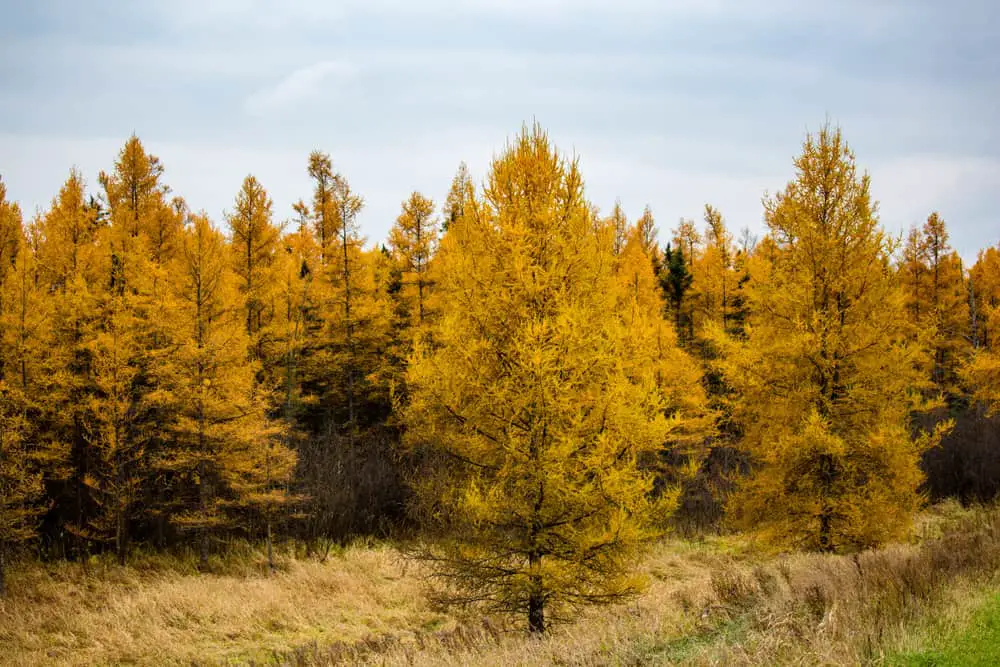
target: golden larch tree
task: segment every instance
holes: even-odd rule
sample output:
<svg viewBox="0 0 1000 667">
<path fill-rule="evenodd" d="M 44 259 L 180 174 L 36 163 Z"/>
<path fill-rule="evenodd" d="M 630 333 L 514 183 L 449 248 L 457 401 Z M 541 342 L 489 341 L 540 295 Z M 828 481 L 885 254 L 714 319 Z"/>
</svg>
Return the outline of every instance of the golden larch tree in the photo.
<svg viewBox="0 0 1000 667">
<path fill-rule="evenodd" d="M 944 220 L 936 212 L 931 214 L 921 229 L 911 229 L 903 248 L 899 267 L 900 279 L 905 288 L 908 311 L 921 339 L 933 350 L 932 363 L 929 373 L 937 389 L 952 394 L 957 392 L 956 382 L 959 369 L 965 362 L 971 349 L 968 291 L 960 257 L 948 243 L 949 237 Z"/>
<path fill-rule="evenodd" d="M 466 163 L 462 161 L 450 187 L 442 212 L 442 221 L 441 228 L 442 232 L 447 231 L 451 224 L 464 217 L 466 210 L 466 205 L 473 199 L 475 187 Z"/>
<path fill-rule="evenodd" d="M 911 341 L 904 296 L 891 263 L 895 245 L 878 224 L 868 176 L 857 173 L 854 157 L 838 130 L 827 126 L 805 140 L 802 153 L 796 160 L 797 176 L 783 191 L 765 201 L 766 220 L 775 246 L 767 270 L 760 273 L 749 291 L 751 317 L 745 342 L 737 343 L 717 335 L 727 353 L 724 365 L 727 379 L 739 394 L 734 416 L 744 433 L 743 445 L 756 462 L 756 472 L 729 501 L 729 510 L 740 526 L 759 531 L 775 543 L 809 550 L 840 551 L 871 547 L 902 536 L 921 502 L 919 457 L 934 438 L 912 436 L 908 417 L 927 381 L 918 368 L 926 353 Z"/>
<path fill-rule="evenodd" d="M 433 201 L 414 191 L 407 200 L 403 202 L 402 211 L 389 233 L 389 247 L 400 272 L 400 290 L 399 299 L 411 321 L 418 327 L 423 326 L 428 315 L 428 299 L 432 284 L 429 274 L 430 262 L 437 243 L 438 233 L 437 224 L 433 218 L 434 206 Z"/>
<path fill-rule="evenodd" d="M 233 212 L 227 216 L 231 237 L 230 245 L 234 270 L 238 278 L 238 288 L 244 304 L 246 333 L 250 338 L 250 356 L 263 365 L 268 364 L 264 349 L 267 342 L 267 329 L 272 313 L 272 294 L 276 281 L 271 269 L 279 250 L 280 229 L 272 221 L 272 202 L 265 189 L 254 176 L 249 175 L 244 180 L 240 191 L 237 195 Z"/>
<path fill-rule="evenodd" d="M 15 249 L 13 256 L 3 258 L 7 263 L 0 277 L 0 414 L 0 597 L 6 592 L 5 567 L 9 549 L 35 537 L 38 520 L 47 508 L 44 497 L 44 475 L 58 476 L 65 466 L 66 450 L 47 428 L 51 420 L 53 407 L 49 400 L 57 398 L 51 390 L 56 381 L 52 376 L 56 366 L 52 349 L 51 326 L 52 312 L 37 260 L 37 245 L 34 239 L 25 236 L 20 225 L 20 211 L 6 201 L 0 187 L 0 216 L 7 217 L 0 224 L 10 226 L 9 233 L 13 234 L 15 225 L 20 240 L 6 239 L 9 248 Z"/>
<path fill-rule="evenodd" d="M 613 237 L 613 252 L 617 255 L 621 253 L 624 249 L 628 234 L 629 224 L 620 199 L 616 199 L 611 213 L 608 217 L 605 223 L 612 231 Z"/>
<path fill-rule="evenodd" d="M 657 533 L 651 526 L 671 510 L 676 493 L 653 494 L 654 473 L 640 469 L 639 461 L 658 452 L 672 432 L 681 430 L 686 418 L 675 411 L 657 382 L 658 349 L 636 344 L 637 332 L 628 324 L 633 298 L 623 294 L 627 284 L 616 275 L 611 236 L 597 232 L 576 163 L 561 159 L 538 126 L 522 133 L 492 165 L 481 202 L 468 201 L 464 216 L 450 224 L 440 250 L 443 313 L 432 329 L 433 346 L 418 345 L 406 375 L 411 400 L 404 413 L 408 446 L 437 457 L 436 475 L 415 480 L 417 496 L 441 534 L 424 552 L 447 585 L 442 595 L 451 601 L 482 604 L 493 610 L 525 615 L 529 630 L 539 633 L 580 605 L 614 602 L 635 593 L 642 585 L 632 566 L 642 545 Z"/>
<path fill-rule="evenodd" d="M 364 205 L 364 199 L 354 191 L 344 176 L 334 171 L 329 156 L 318 151 L 311 153 L 309 171 L 314 181 L 313 206 L 298 209 L 310 219 L 319 248 L 321 266 L 316 267 L 324 303 L 320 314 L 324 327 L 320 353 L 314 356 L 312 363 L 323 362 L 321 370 L 328 378 L 320 387 L 325 426 L 350 432 L 361 424 L 360 411 L 379 392 L 369 381 L 386 346 L 390 315 L 390 302 L 376 282 L 377 250 L 366 252 L 357 217 Z M 329 381 L 331 367 L 339 371 L 339 381 Z"/>
<path fill-rule="evenodd" d="M 126 142 L 119 154 L 112 172 L 101 172 L 99 176 L 114 223 L 122 228 L 130 237 L 137 237 L 143 233 L 153 237 L 154 220 L 164 206 L 164 198 L 167 191 L 160 181 L 163 171 L 163 166 L 158 158 L 148 153 L 137 136 L 133 134 Z"/>
<path fill-rule="evenodd" d="M 82 419 L 88 454 L 83 481 L 99 511 L 80 525 L 67 526 L 71 531 L 89 541 L 112 541 L 120 563 L 126 564 L 129 550 L 130 523 L 138 509 L 138 503 L 151 470 L 146 451 L 153 433 L 146 427 L 152 406 L 142 385 L 143 348 L 136 335 L 139 329 L 129 294 L 109 294 L 101 304 L 100 325 L 89 344 L 90 371 L 93 390 L 88 396 Z"/>
<path fill-rule="evenodd" d="M 433 320 L 439 305 L 433 290 L 435 280 L 432 260 L 438 244 L 438 223 L 433 217 L 434 207 L 433 201 L 414 191 L 403 203 L 401 212 L 389 233 L 388 245 L 381 264 L 376 270 L 381 290 L 390 297 L 393 304 L 389 351 L 385 356 L 379 373 L 380 381 L 387 385 L 393 400 L 400 400 L 404 394 L 403 376 L 407 359 L 412 350 L 414 340 Z"/>
<path fill-rule="evenodd" d="M 312 312 L 317 309 L 316 286 L 310 267 L 316 265 L 318 249 L 307 229 L 303 228 L 282 238 L 273 269 L 275 283 L 274 292 L 275 313 L 272 329 L 275 345 L 272 383 L 278 390 L 281 402 L 281 410 L 289 437 L 300 410 L 302 401 L 301 360 L 311 342 L 309 327 Z"/>
<path fill-rule="evenodd" d="M 693 281 L 692 288 L 697 295 L 698 304 L 697 327 L 703 328 L 711 323 L 719 323 L 725 331 L 730 329 L 730 319 L 733 314 L 733 303 L 738 283 L 738 274 L 735 267 L 736 250 L 734 240 L 720 211 L 706 203 L 704 211 L 705 232 L 703 236 L 704 242 L 700 252 L 693 260 Z"/>
<path fill-rule="evenodd" d="M 660 259 L 660 251 L 657 240 L 658 232 L 653 214 L 651 208 L 647 205 L 636 222 L 633 230 L 633 234 L 638 240 L 644 252 L 650 257 L 654 267 L 659 265 Z"/>
<path fill-rule="evenodd" d="M 116 336 L 125 337 L 132 357 L 127 364 L 135 374 L 129 391 L 133 409 L 126 412 L 131 425 L 128 430 L 144 442 L 133 450 L 142 460 L 136 460 L 133 471 L 153 471 L 152 462 L 170 448 L 163 426 L 173 419 L 169 402 L 157 400 L 161 390 L 154 368 L 169 352 L 171 308 L 169 284 L 171 268 L 179 251 L 186 206 L 181 199 L 167 200 L 169 190 L 162 180 L 164 169 L 159 159 L 147 151 L 141 141 L 134 135 L 128 139 L 118 155 L 110 172 L 102 172 L 99 178 L 108 207 L 109 226 L 100 230 L 96 243 L 100 249 L 103 275 L 97 284 L 105 304 L 103 310 L 128 323 L 128 331 L 115 332 Z M 136 501 L 132 503 L 144 521 L 153 520 L 162 535 L 173 500 L 173 490 L 169 483 L 147 484 L 147 480 L 137 480 Z M 76 462 L 86 467 L 86 458 Z"/>
<path fill-rule="evenodd" d="M 169 333 L 173 352 L 161 371 L 166 400 L 174 405 L 171 430 L 175 444 L 158 463 L 186 480 L 191 497 L 188 511 L 173 515 L 174 523 L 197 534 L 202 565 L 208 563 L 210 534 L 233 525 L 235 512 L 262 510 L 266 518 L 285 499 L 280 487 L 287 481 L 294 466 L 294 456 L 282 443 L 266 422 L 263 401 L 254 391 L 256 365 L 247 356 L 249 337 L 246 331 L 245 309 L 239 295 L 236 273 L 231 270 L 231 253 L 222 234 L 202 215 L 195 215 L 185 233 L 172 273 L 172 314 Z"/>
<path fill-rule="evenodd" d="M 654 381 L 666 400 L 667 414 L 676 420 L 656 458 L 668 452 L 673 460 L 685 460 L 688 464 L 685 469 L 664 471 L 678 481 L 682 474 L 694 472 L 704 451 L 702 446 L 714 430 L 713 424 L 714 414 L 708 408 L 708 399 L 703 386 L 702 372 L 697 362 L 678 345 L 678 335 L 670 321 L 664 317 L 664 301 L 642 226 L 638 223 L 627 229 L 625 244 L 615 261 L 615 273 L 619 286 L 617 310 L 628 333 L 629 356 L 644 360 L 645 370 L 653 374 Z"/>
<path fill-rule="evenodd" d="M 1000 245 L 980 251 L 977 261 L 970 271 L 970 315 L 974 355 L 960 371 L 962 379 L 972 389 L 975 399 L 984 403 L 991 412 L 1000 409 Z"/>
<path fill-rule="evenodd" d="M 32 465 L 26 442 L 29 429 L 21 396 L 12 396 L 6 380 L 0 380 L 0 599 L 6 594 L 6 563 L 10 549 L 22 543 L 35 538 L 39 516 L 44 508 L 42 501 L 44 490 L 41 470 Z"/>
<path fill-rule="evenodd" d="M 41 217 L 37 217 L 30 225 L 2 285 L 3 308 L 0 312 L 0 354 L 3 358 L 1 378 L 7 382 L 8 398 L 17 398 L 27 422 L 28 452 L 30 457 L 45 468 L 48 479 L 58 479 L 63 476 L 67 451 L 61 435 L 55 427 L 61 419 L 59 412 L 66 398 L 64 391 L 67 351 L 56 344 L 54 333 L 55 306 L 39 260 Z"/>
</svg>

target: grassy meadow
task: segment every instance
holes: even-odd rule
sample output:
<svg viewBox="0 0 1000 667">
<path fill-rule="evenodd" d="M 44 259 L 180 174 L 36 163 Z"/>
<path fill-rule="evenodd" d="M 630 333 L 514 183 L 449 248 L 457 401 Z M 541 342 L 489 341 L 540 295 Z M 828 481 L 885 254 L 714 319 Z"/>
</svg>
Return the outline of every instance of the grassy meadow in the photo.
<svg viewBox="0 0 1000 667">
<path fill-rule="evenodd" d="M 198 571 L 196 554 L 141 555 L 123 569 L 108 559 L 46 565 L 29 563 L 13 568 L 8 599 L 0 601 L 0 654 L 4 665 L 221 664 L 327 665 L 331 664 L 418 665 L 871 664 L 914 665 L 960 664 L 963 649 L 986 660 L 997 632 L 1000 549 L 1000 509 L 970 509 L 946 503 L 920 515 L 911 541 L 852 556 L 769 553 L 746 537 L 730 536 L 667 540 L 654 547 L 642 566 L 650 585 L 643 595 L 624 605 L 586 610 L 574 623 L 555 627 L 544 639 L 526 637 L 521 620 L 484 616 L 474 610 L 436 609 L 428 602 L 424 567 L 404 556 L 399 545 L 365 542 L 333 550 L 324 560 L 286 544 L 280 551 L 278 572 L 268 573 L 264 554 L 248 546 L 234 547 L 225 558 L 212 560 L 209 572 Z"/>
</svg>

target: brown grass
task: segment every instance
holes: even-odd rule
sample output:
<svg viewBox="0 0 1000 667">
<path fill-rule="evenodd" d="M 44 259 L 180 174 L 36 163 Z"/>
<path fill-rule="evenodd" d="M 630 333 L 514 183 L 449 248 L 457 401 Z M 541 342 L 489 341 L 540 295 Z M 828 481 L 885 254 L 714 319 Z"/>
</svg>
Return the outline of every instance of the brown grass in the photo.
<svg viewBox="0 0 1000 667">
<path fill-rule="evenodd" d="M 91 565 L 86 573 L 80 564 L 62 563 L 45 567 L 33 566 L 13 572 L 9 597 L 0 603 L 0 663 L 19 665 L 49 664 L 70 665 L 121 663 L 162 664 L 222 663 L 266 658 L 274 652 L 286 652 L 308 643 L 357 642 L 374 635 L 420 632 L 423 628 L 448 625 L 451 620 L 427 608 L 413 564 L 405 563 L 391 547 L 355 546 L 332 556 L 327 564 L 285 555 L 280 572 L 268 577 L 261 554 L 251 553 L 214 563 L 217 573 L 198 574 L 192 562 L 150 556 L 124 569 L 103 561 Z"/>
<path fill-rule="evenodd" d="M 193 561 L 149 557 L 126 569 L 100 562 L 85 573 L 80 565 L 31 566 L 12 573 L 10 599 L 0 603 L 0 655 L 4 664 L 241 664 L 514 665 L 775 664 L 877 664 L 886 652 L 907 644 L 910 631 L 938 612 L 968 608 L 964 601 L 985 585 L 995 585 L 1000 563 L 1000 509 L 968 511 L 950 505 L 921 517 L 916 541 L 854 556 L 768 555 L 744 537 L 665 542 L 643 564 L 651 582 L 647 593 L 629 604 L 590 611 L 542 639 L 533 639 L 502 619 L 438 612 L 425 603 L 422 569 L 386 545 L 350 547 L 332 555 L 327 563 L 284 554 L 280 573 L 266 576 L 262 556 L 251 551 L 216 563 L 215 574 L 197 574 Z"/>
</svg>

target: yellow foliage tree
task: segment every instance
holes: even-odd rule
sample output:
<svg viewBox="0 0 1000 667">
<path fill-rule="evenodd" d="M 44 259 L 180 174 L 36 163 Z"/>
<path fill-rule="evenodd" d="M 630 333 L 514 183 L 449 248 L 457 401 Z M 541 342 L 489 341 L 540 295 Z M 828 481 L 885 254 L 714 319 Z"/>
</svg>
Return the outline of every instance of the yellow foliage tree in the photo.
<svg viewBox="0 0 1000 667">
<path fill-rule="evenodd" d="M 714 322 L 721 325 L 725 331 L 730 329 L 730 319 L 733 314 L 733 302 L 737 291 L 738 281 L 738 274 L 735 267 L 735 250 L 733 238 L 720 212 L 712 206 L 706 204 L 704 212 L 705 230 L 704 245 L 693 261 L 693 278 L 692 289 L 696 293 L 699 306 L 695 326 L 703 328 Z"/>
<path fill-rule="evenodd" d="M 450 586 L 445 596 L 454 601 L 484 604 L 491 609 L 526 615 L 529 630 L 538 633 L 579 605 L 616 601 L 637 591 L 642 583 L 631 568 L 641 545 L 656 534 L 652 524 L 669 512 L 677 494 L 653 495 L 653 474 L 639 469 L 639 460 L 658 451 L 672 434 L 683 431 L 688 417 L 669 403 L 656 377 L 661 352 L 649 343 L 655 334 L 631 321 L 633 311 L 646 314 L 650 293 L 643 289 L 639 298 L 626 294 L 627 282 L 617 275 L 611 237 L 596 232 L 576 163 L 561 159 L 538 126 L 524 131 L 492 165 L 482 202 L 470 202 L 461 218 L 451 223 L 442 241 L 440 289 L 445 307 L 432 332 L 434 346 L 418 345 L 407 374 L 411 400 L 404 413 L 407 444 L 439 456 L 438 477 L 415 479 L 418 495 L 444 532 L 425 552 Z M 653 285 L 649 261 L 642 279 Z"/>
<path fill-rule="evenodd" d="M 340 372 L 341 382 L 325 382 L 320 399 L 324 404 L 326 426 L 347 430 L 349 434 L 359 426 L 359 407 L 379 391 L 369 381 L 386 346 L 391 307 L 387 297 L 376 282 L 377 251 L 367 251 L 356 219 L 365 203 L 341 174 L 334 172 L 328 154 L 312 152 L 308 171 L 315 181 L 312 210 L 300 206 L 299 213 L 311 219 L 319 250 L 321 266 L 317 267 L 321 279 L 324 305 L 320 314 L 325 328 L 320 346 L 325 349 L 313 359 L 314 363 L 322 360 L 324 367 L 316 370 L 328 376 L 331 366 Z"/>
<path fill-rule="evenodd" d="M 267 327 L 271 316 L 272 298 L 271 292 L 275 281 L 271 270 L 279 248 L 280 229 L 272 223 L 272 202 L 266 191 L 256 178 L 251 175 L 246 177 L 236 198 L 235 209 L 227 218 L 231 233 L 230 247 L 233 259 L 233 266 L 239 282 L 238 288 L 244 303 L 246 332 L 250 339 L 250 357 L 262 364 L 270 362 L 264 350 L 268 337 Z"/>
<path fill-rule="evenodd" d="M 285 501 L 281 486 L 289 479 L 296 459 L 267 426 L 263 402 L 254 392 L 255 365 L 247 356 L 249 337 L 246 331 L 246 317 L 224 236 L 203 216 L 194 216 L 184 237 L 172 272 L 173 310 L 170 333 L 173 353 L 161 372 L 161 385 L 169 395 L 160 399 L 174 404 L 172 429 L 175 444 L 159 463 L 165 468 L 184 476 L 193 492 L 191 510 L 173 516 L 175 524 L 198 533 L 202 565 L 208 562 L 210 533 L 232 524 L 231 510 L 258 509 L 267 516 Z"/>
<path fill-rule="evenodd" d="M 132 453 L 139 457 L 131 468 L 136 474 L 148 474 L 154 469 L 151 461 L 171 447 L 162 425 L 170 421 L 169 406 L 155 397 L 162 389 L 152 368 L 169 352 L 171 305 L 169 285 L 171 268 L 180 248 L 186 205 L 179 199 L 167 202 L 168 188 L 162 183 L 163 165 L 157 157 L 147 152 L 141 141 L 134 134 L 126 141 L 109 173 L 101 172 L 99 179 L 108 205 L 109 225 L 99 230 L 96 245 L 100 249 L 101 275 L 91 289 L 102 294 L 104 320 L 113 314 L 127 330 L 114 331 L 117 341 L 107 337 L 113 332 L 106 329 L 102 332 L 106 345 L 127 345 L 131 357 L 111 364 L 124 364 L 135 374 L 127 391 L 132 407 L 124 413 L 128 419 Z M 148 479 L 135 479 L 135 498 L 129 502 L 147 519 L 153 519 L 160 533 L 165 529 L 173 492 L 168 484 L 147 485 Z M 85 477 L 89 463 L 86 455 L 77 459 L 77 477 Z M 134 438 L 142 439 L 141 447 Z M 95 488 L 94 495 L 103 494 Z"/>
<path fill-rule="evenodd" d="M 636 222 L 631 234 L 640 244 L 643 250 L 653 263 L 654 267 L 659 266 L 660 260 L 660 250 L 658 246 L 657 238 L 658 232 L 653 214 L 648 204 L 644 209 L 642 214 Z"/>
<path fill-rule="evenodd" d="M 317 308 L 314 281 L 309 267 L 316 264 L 317 249 L 312 236 L 303 228 L 282 238 L 274 266 L 275 284 L 275 315 L 272 325 L 275 347 L 274 377 L 271 382 L 279 389 L 281 397 L 281 412 L 285 421 L 286 435 L 291 436 L 292 425 L 298 415 L 303 399 L 300 372 L 300 364 L 310 342 L 309 328 L 311 311 Z"/>
<path fill-rule="evenodd" d="M 663 297 L 654 272 L 649 246 L 644 236 L 644 229 L 638 223 L 627 230 L 625 243 L 615 262 L 615 272 L 619 285 L 617 310 L 627 330 L 630 349 L 629 357 L 645 360 L 645 371 L 652 372 L 656 385 L 666 398 L 668 413 L 679 421 L 665 442 L 673 447 L 672 453 L 688 460 L 692 472 L 703 453 L 700 446 L 713 431 L 713 414 L 707 407 L 708 403 L 702 382 L 702 372 L 698 365 L 678 344 L 677 331 L 664 316 Z"/>
<path fill-rule="evenodd" d="M 53 375 L 57 365 L 52 351 L 51 326 L 52 314 L 37 258 L 37 246 L 34 239 L 21 237 L 17 242 L 7 241 L 16 251 L 0 275 L 0 412 L 0 597 L 5 593 L 5 562 L 8 550 L 14 545 L 35 538 L 38 518 L 46 508 L 44 496 L 44 474 L 57 478 L 63 470 L 67 453 L 62 444 L 47 427 L 51 421 L 56 394 L 52 389 L 57 383 Z M 17 225 L 18 234 L 22 234 L 19 209 L 5 201 L 0 183 L 0 217 L 8 217 L 1 224 Z"/>
<path fill-rule="evenodd" d="M 106 232 L 96 201 L 87 199 L 84 182 L 79 172 L 73 170 L 39 223 L 39 265 L 51 308 L 51 335 L 52 385 L 47 393 L 48 419 L 46 429 L 52 438 L 65 442 L 69 448 L 73 474 L 60 489 L 48 487 L 57 502 L 52 524 L 67 526 L 69 535 L 80 535 L 73 527 L 85 525 L 83 500 L 87 492 L 85 476 L 92 453 L 84 427 L 89 399 L 94 390 L 91 369 L 91 348 L 99 323 L 101 296 L 107 283 L 108 273 L 97 240 Z"/>
<path fill-rule="evenodd" d="M 23 240 L 22 216 L 20 208 L 16 202 L 8 201 L 6 197 L 6 186 L 0 179 L 0 286 L 4 283 L 7 273 L 15 258 Z"/>
<path fill-rule="evenodd" d="M 136 336 L 139 327 L 136 322 L 130 294 L 107 294 L 101 308 L 101 325 L 89 343 L 91 378 L 94 390 L 88 395 L 82 420 L 89 453 L 83 480 L 99 510 L 85 525 L 67 526 L 75 533 L 87 539 L 113 542 L 120 564 L 126 564 L 129 550 L 130 525 L 150 469 L 146 453 L 152 433 L 144 427 L 152 406 L 142 388 L 142 347 Z"/>
<path fill-rule="evenodd" d="M 403 386 L 402 376 L 405 371 L 406 359 L 412 351 L 414 339 L 434 320 L 438 305 L 433 293 L 435 278 L 432 272 L 433 256 L 438 244 L 438 223 L 433 219 L 434 203 L 416 191 L 403 203 L 401 212 L 389 233 L 388 243 L 379 279 L 383 291 L 391 297 L 393 305 L 393 322 L 390 335 L 389 353 L 384 357 L 380 375 L 389 388 L 394 401 L 400 399 Z M 454 219 L 461 215 L 456 211 Z"/>
<path fill-rule="evenodd" d="M 451 224 L 464 217 L 466 210 L 466 204 L 472 200 L 475 188 L 466 164 L 462 162 L 459 166 L 458 170 L 447 195 L 443 209 L 442 232 L 446 232 Z"/>
<path fill-rule="evenodd" d="M 159 181 L 164 169 L 158 158 L 148 153 L 137 136 L 133 134 L 126 142 L 119 154 L 112 173 L 101 172 L 99 176 L 115 224 L 123 228 L 130 237 L 137 237 L 144 233 L 148 238 L 160 235 L 153 233 L 156 218 L 164 206 L 164 200 L 167 190 Z"/>
<path fill-rule="evenodd" d="M 610 215 L 604 223 L 611 229 L 613 236 L 613 251 L 616 256 L 624 250 L 628 235 L 629 227 L 627 217 L 624 212 L 620 199 L 616 199 L 614 206 Z"/>
<path fill-rule="evenodd" d="M 428 298 L 432 284 L 429 274 L 430 261 L 436 246 L 438 234 L 436 223 L 433 219 L 434 202 L 415 191 L 403 204 L 402 210 L 389 234 L 389 247 L 401 274 L 401 281 L 399 299 L 410 322 L 418 327 L 423 326 L 428 315 Z"/>
<path fill-rule="evenodd" d="M 751 319 L 744 344 L 716 334 L 727 355 L 724 365 L 727 377 L 739 396 L 734 415 L 744 432 L 744 446 L 758 464 L 756 473 L 729 502 L 729 510 L 743 528 L 758 530 L 775 543 L 812 550 L 837 551 L 869 547 L 903 536 L 921 500 L 919 458 L 935 438 L 910 435 L 909 415 L 927 381 L 919 369 L 925 351 L 911 342 L 903 295 L 890 264 L 894 243 L 879 226 L 869 190 L 869 176 L 857 174 L 853 155 L 838 130 L 827 126 L 805 140 L 802 155 L 796 159 L 797 175 L 782 192 L 765 202 L 766 218 L 775 247 L 767 271 L 762 271 L 749 290 Z"/>
<path fill-rule="evenodd" d="M 41 471 L 32 464 L 26 443 L 29 427 L 20 395 L 12 395 L 6 380 L 0 380 L 0 599 L 6 594 L 6 563 L 8 552 L 13 546 L 32 539 L 36 536 L 36 525 L 43 506 L 42 501 L 44 489 Z"/>
<path fill-rule="evenodd" d="M 922 229 L 911 228 L 902 252 L 902 260 L 899 268 L 901 281 L 905 287 L 908 311 L 914 324 L 933 351 L 933 360 L 929 373 L 937 388 L 954 394 L 958 371 L 968 355 L 970 337 L 969 304 L 964 274 L 959 256 L 948 244 L 948 233 L 943 219 L 936 213 L 931 213 Z"/>
<path fill-rule="evenodd" d="M 989 410 L 996 411 L 1000 406 L 1000 245 L 982 250 L 976 263 L 970 271 L 971 323 L 974 355 L 961 371 L 962 379 L 972 388 L 976 399 L 983 402 Z"/>
</svg>

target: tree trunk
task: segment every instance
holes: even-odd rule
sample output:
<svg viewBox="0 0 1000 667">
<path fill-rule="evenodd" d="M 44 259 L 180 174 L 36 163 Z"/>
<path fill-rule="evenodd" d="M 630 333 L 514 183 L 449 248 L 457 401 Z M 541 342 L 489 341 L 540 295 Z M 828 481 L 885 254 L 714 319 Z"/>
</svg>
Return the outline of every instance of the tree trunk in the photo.
<svg viewBox="0 0 1000 667">
<path fill-rule="evenodd" d="M 533 634 L 541 634 L 545 632 L 544 608 L 544 600 L 540 590 L 532 590 L 529 596 L 528 607 L 528 618 L 529 632 Z"/>
<path fill-rule="evenodd" d="M 118 560 L 120 565 L 124 567 L 126 563 L 128 503 L 118 498 L 117 502 L 120 503 L 117 509 L 116 524 L 116 539 L 115 543 Z M 125 464 L 119 453 L 116 469 L 117 485 L 118 490 L 125 488 L 126 482 Z M 115 440 L 122 441 L 119 435 Z"/>
<path fill-rule="evenodd" d="M 205 478 L 206 472 L 206 467 L 203 460 L 199 464 L 199 503 L 203 518 L 207 517 L 208 497 L 208 493 L 207 482 Z M 200 533 L 200 543 L 199 547 L 200 555 L 200 567 L 205 570 L 208 566 L 209 554 L 209 536 L 207 527 L 202 527 Z"/>
<path fill-rule="evenodd" d="M 268 564 L 269 572 L 275 571 L 273 552 L 271 506 L 266 506 L 265 512 L 266 542 Z M 271 445 L 270 441 L 267 446 L 266 467 L 266 489 L 269 493 L 271 489 L 271 465 L 270 461 Z"/>
<path fill-rule="evenodd" d="M 353 339 L 353 325 L 351 319 L 351 286 L 350 282 L 351 274 L 349 262 L 348 242 L 349 244 L 347 211 L 345 207 L 342 211 L 342 238 L 343 262 L 345 331 L 348 359 L 346 366 L 347 374 L 347 388 L 348 420 L 352 430 L 352 443 L 353 441 L 353 429 L 355 422 L 354 389 L 354 369 L 355 359 Z"/>
<path fill-rule="evenodd" d="M 529 567 L 531 583 L 528 602 L 528 622 L 529 632 L 533 634 L 540 634 L 545 632 L 544 606 L 544 597 L 541 576 L 541 555 L 532 552 L 529 556 Z"/>
<path fill-rule="evenodd" d="M 117 524 L 117 537 L 116 541 L 118 561 L 120 566 L 124 567 L 127 562 L 127 516 L 123 510 L 119 515 Z"/>
<path fill-rule="evenodd" d="M 834 456 L 828 453 L 822 453 L 818 462 L 821 491 L 823 498 L 823 506 L 820 513 L 819 540 L 820 551 L 827 553 L 833 552 L 834 548 L 832 537 L 832 523 L 834 516 L 834 511 L 828 499 L 832 495 L 834 483 L 839 476 L 840 466 Z"/>
<path fill-rule="evenodd" d="M 6 596 L 5 559 L 5 549 L 0 545 L 0 599 Z"/>
<path fill-rule="evenodd" d="M 270 572 L 274 572 L 276 568 L 275 567 L 273 550 L 272 529 L 270 517 L 266 522 L 266 540 L 268 567 Z"/>
<path fill-rule="evenodd" d="M 203 528 L 200 535 L 199 552 L 199 565 L 200 569 L 205 570 L 208 568 L 209 554 L 209 537 L 207 528 Z"/>
<path fill-rule="evenodd" d="M 820 550 L 825 553 L 829 553 L 833 551 L 833 547 L 831 537 L 831 513 L 828 507 L 824 507 L 820 515 L 820 532 L 819 536 Z"/>
</svg>

